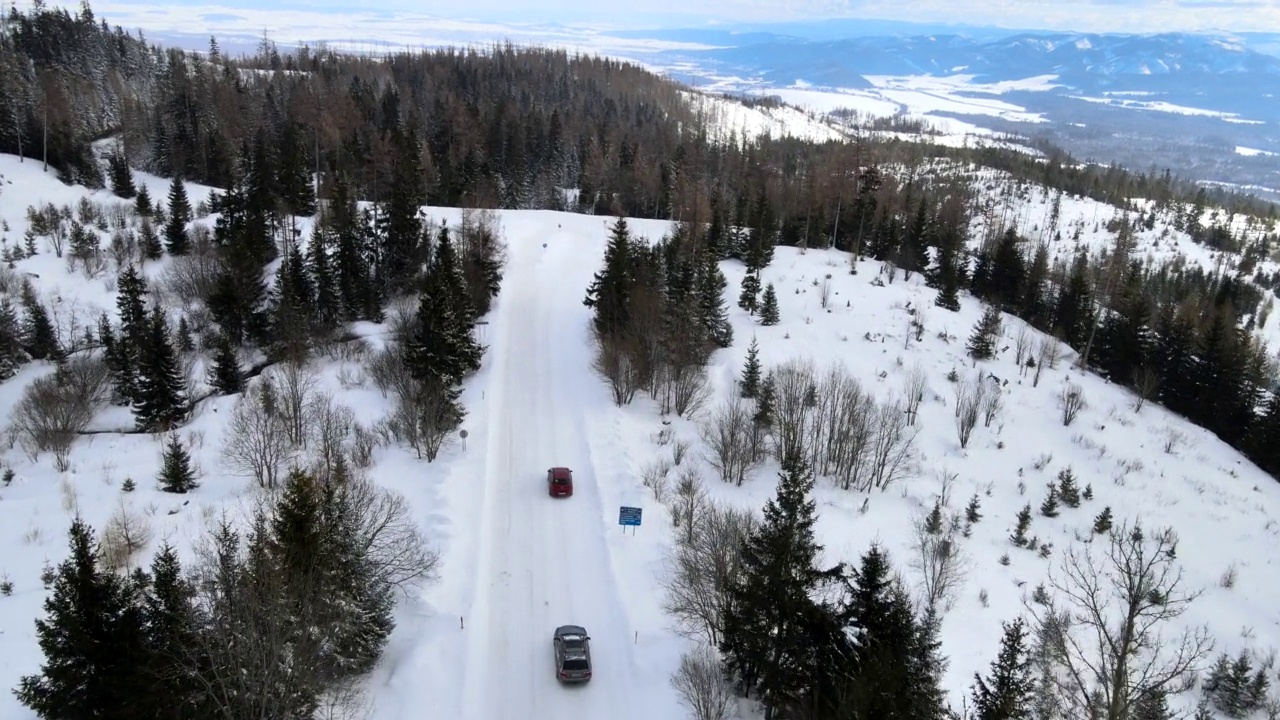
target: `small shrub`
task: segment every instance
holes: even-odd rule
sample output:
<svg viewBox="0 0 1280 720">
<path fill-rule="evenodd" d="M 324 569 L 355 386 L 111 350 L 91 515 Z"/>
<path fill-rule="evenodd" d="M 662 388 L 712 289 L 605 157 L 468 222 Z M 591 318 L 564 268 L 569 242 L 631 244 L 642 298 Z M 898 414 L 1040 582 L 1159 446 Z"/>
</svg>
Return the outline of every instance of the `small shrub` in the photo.
<svg viewBox="0 0 1280 720">
<path fill-rule="evenodd" d="M 1051 555 L 1053 547 L 1053 543 L 1045 543 L 1039 547 L 1039 554 L 1041 558 L 1048 559 Z"/>
<path fill-rule="evenodd" d="M 980 502 L 977 492 L 972 497 L 966 509 L 965 517 L 967 522 L 971 524 L 975 524 L 979 522 L 982 516 L 980 512 Z"/>
<path fill-rule="evenodd" d="M 1019 547 L 1026 547 L 1028 543 L 1026 533 L 1030 526 L 1031 522 L 1031 509 L 1028 503 L 1019 513 L 1017 517 L 1017 524 L 1014 532 L 1010 537 L 1013 544 Z"/>
<path fill-rule="evenodd" d="M 136 489 L 136 485 L 135 481 L 131 478 L 127 478 L 122 482 L 121 488 L 123 492 L 132 492 Z"/>
<path fill-rule="evenodd" d="M 1057 517 L 1059 513 L 1058 508 L 1059 499 L 1058 494 L 1058 487 L 1051 483 L 1048 487 L 1048 494 L 1040 507 L 1040 512 L 1043 516 L 1051 518 Z"/>
<path fill-rule="evenodd" d="M 7 575 L 0 576 L 0 596 L 3 596 L 7 597 L 12 595 L 14 589 L 14 585 Z"/>
<path fill-rule="evenodd" d="M 46 561 L 41 571 L 40 578 L 43 588 L 47 590 L 51 589 L 57 577 L 56 569 L 47 561 Z"/>
<path fill-rule="evenodd" d="M 1003 553 L 998 560 L 999 564 L 1003 566 L 1009 566 L 1011 561 L 1010 557 L 1007 553 Z"/>
<path fill-rule="evenodd" d="M 984 588 L 979 591 L 978 598 L 983 608 L 989 608 L 989 596 L 988 591 Z"/>
<path fill-rule="evenodd" d="M 1234 587 L 1238 578 L 1238 570 L 1236 564 L 1232 562 L 1223 573 L 1220 579 L 1220 586 L 1226 589 L 1230 589 Z"/>
<path fill-rule="evenodd" d="M 1046 589 L 1043 584 L 1038 584 L 1034 590 L 1032 596 L 1032 601 L 1041 605 L 1047 605 L 1049 602 L 1049 597 Z"/>
</svg>

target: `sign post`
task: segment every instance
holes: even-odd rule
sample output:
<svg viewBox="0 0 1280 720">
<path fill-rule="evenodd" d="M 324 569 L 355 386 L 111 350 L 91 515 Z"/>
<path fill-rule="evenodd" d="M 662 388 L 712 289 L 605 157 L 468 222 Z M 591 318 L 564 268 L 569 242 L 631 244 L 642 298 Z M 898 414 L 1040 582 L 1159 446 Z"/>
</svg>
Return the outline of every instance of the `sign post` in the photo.
<svg viewBox="0 0 1280 720">
<path fill-rule="evenodd" d="M 619 525 L 625 527 L 630 526 L 632 529 L 632 534 L 635 535 L 635 528 L 641 526 L 642 516 L 642 508 L 637 507 L 621 506 L 619 513 Z"/>
<path fill-rule="evenodd" d="M 459 432 L 459 436 L 461 439 L 464 453 L 466 449 L 466 439 L 468 436 L 468 431 L 465 429 L 461 429 Z"/>
</svg>

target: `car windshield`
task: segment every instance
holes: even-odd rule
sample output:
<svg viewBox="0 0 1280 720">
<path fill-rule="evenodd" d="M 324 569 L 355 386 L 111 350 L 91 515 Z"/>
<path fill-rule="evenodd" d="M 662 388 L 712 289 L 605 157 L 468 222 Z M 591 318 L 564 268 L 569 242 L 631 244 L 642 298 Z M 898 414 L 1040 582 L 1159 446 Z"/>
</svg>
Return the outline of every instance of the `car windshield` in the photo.
<svg viewBox="0 0 1280 720">
<path fill-rule="evenodd" d="M 569 658 L 564 661 L 564 669 L 568 671 L 582 671 L 588 669 L 588 664 L 586 660 L 582 658 Z"/>
</svg>

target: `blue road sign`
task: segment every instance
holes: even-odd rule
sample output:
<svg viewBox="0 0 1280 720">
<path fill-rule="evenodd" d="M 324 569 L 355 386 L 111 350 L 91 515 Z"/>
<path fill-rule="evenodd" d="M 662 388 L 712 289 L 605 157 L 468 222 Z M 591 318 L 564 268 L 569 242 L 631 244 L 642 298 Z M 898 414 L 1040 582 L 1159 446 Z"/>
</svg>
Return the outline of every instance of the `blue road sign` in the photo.
<svg viewBox="0 0 1280 720">
<path fill-rule="evenodd" d="M 619 514 L 619 524 L 623 526 L 641 526 L 642 508 L 635 507 L 621 506 Z"/>
</svg>

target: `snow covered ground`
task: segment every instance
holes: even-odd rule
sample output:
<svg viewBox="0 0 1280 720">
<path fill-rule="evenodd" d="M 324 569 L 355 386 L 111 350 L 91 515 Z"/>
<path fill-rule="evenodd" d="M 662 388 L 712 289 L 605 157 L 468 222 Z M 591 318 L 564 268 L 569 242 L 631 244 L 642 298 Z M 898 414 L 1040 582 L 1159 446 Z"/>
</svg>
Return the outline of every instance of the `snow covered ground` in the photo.
<svg viewBox="0 0 1280 720">
<path fill-rule="evenodd" d="M 489 351 L 465 392 L 467 438 L 456 438 L 433 464 L 420 461 L 405 447 L 380 447 L 375 453 L 374 479 L 403 493 L 443 555 L 438 579 L 401 603 L 387 655 L 368 681 L 372 720 L 442 717 L 472 719 L 683 718 L 668 678 L 689 642 L 675 635 L 661 609 L 662 560 L 672 541 L 671 516 L 640 479 L 656 463 L 668 462 L 670 476 L 692 468 L 717 500 L 757 509 L 774 492 L 776 466 L 760 467 L 741 488 L 719 482 L 707 463 L 697 419 L 662 418 L 647 397 L 619 409 L 590 369 L 584 289 L 601 261 L 611 219 L 540 211 L 499 213 L 511 257 L 501 293 L 480 332 Z M 973 676 L 995 657 L 1001 623 L 1022 612 L 1022 600 L 1106 505 L 1121 519 L 1174 528 L 1182 539 L 1177 553 L 1191 586 L 1205 589 L 1183 621 L 1210 626 L 1223 650 L 1280 648 L 1280 586 L 1273 582 L 1280 553 L 1280 485 L 1210 435 L 1153 405 L 1134 412 L 1129 392 L 1072 369 L 1069 355 L 1033 385 L 1014 365 L 1012 348 L 974 369 L 963 345 L 981 310 L 969 296 L 957 314 L 932 307 L 933 293 L 916 279 L 891 282 L 871 260 L 850 276 L 845 252 L 779 248 L 763 279 L 776 285 L 783 323 L 765 328 L 733 305 L 735 344 L 712 358 L 710 411 L 731 393 L 748 344 L 757 336 L 765 365 L 809 359 L 820 369 L 839 361 L 880 401 L 901 396 L 905 376 L 917 364 L 925 369 L 929 387 L 921 410 L 917 473 L 883 492 L 852 493 L 818 481 L 819 534 L 829 560 L 855 560 L 873 541 L 882 543 L 912 583 L 910 521 L 943 494 L 955 512 L 977 493 L 983 517 L 960 547 L 970 570 L 942 627 L 948 688 L 957 707 Z M 41 567 L 63 559 L 70 516 L 78 511 L 98 530 L 122 502 L 149 518 L 155 545 L 167 539 L 186 554 L 205 523 L 254 499 L 253 482 L 228 472 L 218 454 L 231 397 L 207 402 L 184 431 L 202 472 L 200 489 L 180 500 L 154 489 L 161 454 L 158 438 L 105 432 L 80 439 L 61 473 L 48 455 L 30 459 L 19 447 L 4 447 L 0 462 L 17 472 L 12 486 L 0 488 L 0 572 L 13 582 L 13 596 L 0 597 L 0 688 L 10 688 L 41 663 L 32 621 L 42 613 Z M 30 273 L 64 333 L 114 309 L 113 273 L 87 281 L 42 247 L 38 256 L 15 263 L 14 273 Z M 0 216 L 8 244 L 22 241 L 25 207 L 34 203 L 116 202 L 108 193 L 61 186 L 35 162 L 0 155 Z M 951 370 L 966 378 L 980 371 L 1006 379 L 1003 414 L 961 450 L 955 432 Z M 1008 543 L 1016 513 L 1026 503 L 1038 508 L 1048 482 L 1067 466 L 1096 497 L 1054 518 L 1035 516 L 1030 533 L 1055 547 L 1048 559 Z M 369 427 L 389 409 L 355 356 L 317 360 L 321 385 Z M 560 688 L 552 675 L 551 631 L 564 623 L 582 624 L 591 632 L 596 675 L 586 687 Z M 1074 246 L 1072 223 L 1081 224 L 1081 244 L 1103 244 L 1109 211 L 1066 197 L 1062 208 L 1063 252 Z M 1032 192 L 1010 205 L 1010 217 L 1030 236 L 1045 215 L 1047 198 Z M 1089 404 L 1070 427 L 1063 427 L 1055 400 L 1067 381 L 1081 386 Z M 554 500 L 546 494 L 545 471 L 558 463 L 575 469 L 575 497 Z M 29 381 L 50 369 L 34 365 L 0 386 L 0 413 L 8 414 Z M 643 507 L 644 523 L 633 536 L 617 525 L 619 505 Z M 8 692 L 0 692 L 0 718 L 33 718 Z M 665 222 L 635 220 L 632 232 L 656 241 L 668 228 Z M 736 299 L 744 268 L 727 261 L 728 297 Z M 921 309 L 922 338 L 907 337 L 908 307 Z M 363 324 L 354 329 L 376 348 L 386 328 Z M 1193 252 L 1174 234 L 1160 239 L 1160 252 Z M 168 181 L 138 173 L 156 199 L 164 197 Z M 459 210 L 431 207 L 430 217 L 458 222 Z M 98 427 L 120 426 L 123 418 L 105 413 Z M 1004 347 L 1020 322 L 1006 317 Z M 822 283 L 830 282 L 830 304 L 820 306 Z M 1234 567 L 1236 580 L 1229 588 L 1221 580 Z M 208 190 L 191 186 L 193 204 Z M 124 478 L 136 481 L 135 491 L 122 491 Z M 154 278 L 166 263 L 147 267 Z"/>
</svg>

